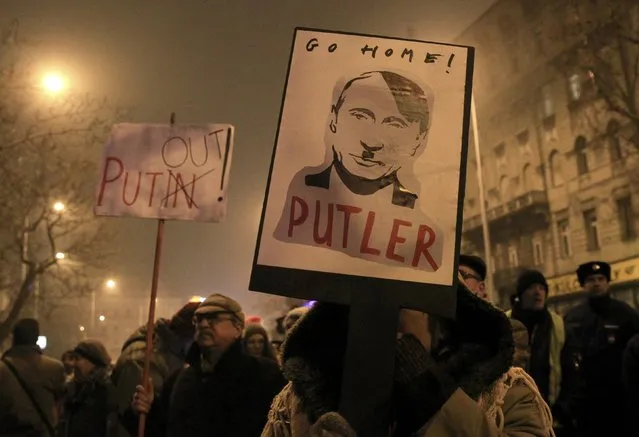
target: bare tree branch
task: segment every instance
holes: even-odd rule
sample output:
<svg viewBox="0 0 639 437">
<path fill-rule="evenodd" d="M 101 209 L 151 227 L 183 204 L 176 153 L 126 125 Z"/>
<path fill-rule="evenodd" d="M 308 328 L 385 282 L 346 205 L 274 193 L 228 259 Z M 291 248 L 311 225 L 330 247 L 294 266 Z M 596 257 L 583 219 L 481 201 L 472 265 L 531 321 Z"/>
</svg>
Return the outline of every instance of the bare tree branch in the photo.
<svg viewBox="0 0 639 437">
<path fill-rule="evenodd" d="M 95 218 L 92 211 L 93 191 L 90 181 L 95 177 L 99 152 L 111 125 L 124 111 L 120 108 L 114 108 L 105 100 L 67 90 L 57 97 L 45 96 L 35 82 L 39 46 L 23 43 L 17 36 L 17 23 L 0 34 L 0 152 L 0 170 L 3 180 L 0 186 L 0 248 L 0 291 L 8 292 L 10 305 L 4 319 L 0 319 L 0 343 L 4 340 L 32 295 L 36 283 L 40 284 L 39 305 L 52 309 L 57 298 L 78 296 L 95 286 L 100 277 L 105 274 L 114 251 L 112 244 L 114 232 L 108 232 L 103 220 Z M 55 201 L 62 201 L 66 208 L 60 213 L 51 208 Z M 66 254 L 62 261 L 56 257 L 58 251 Z"/>
</svg>

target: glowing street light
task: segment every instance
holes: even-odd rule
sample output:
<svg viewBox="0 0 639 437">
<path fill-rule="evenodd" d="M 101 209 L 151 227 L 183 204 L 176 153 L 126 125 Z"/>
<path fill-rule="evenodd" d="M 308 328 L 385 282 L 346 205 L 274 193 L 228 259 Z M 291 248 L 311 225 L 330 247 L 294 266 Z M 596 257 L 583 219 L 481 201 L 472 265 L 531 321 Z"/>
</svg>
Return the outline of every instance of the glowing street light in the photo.
<svg viewBox="0 0 639 437">
<path fill-rule="evenodd" d="M 105 317 L 104 315 L 100 315 L 98 318 L 100 322 L 104 322 L 106 318 Z"/>
<path fill-rule="evenodd" d="M 83 326 L 79 326 L 79 330 L 82 332 L 86 331 L 85 330 L 85 327 Z"/>
<path fill-rule="evenodd" d="M 59 93 L 64 87 L 64 80 L 60 74 L 56 73 L 49 73 L 45 75 L 42 82 L 44 89 L 53 94 Z"/>
<path fill-rule="evenodd" d="M 117 284 L 115 280 L 113 279 L 109 279 L 105 282 L 105 286 L 110 289 L 114 289 L 115 288 Z"/>
<path fill-rule="evenodd" d="M 65 206 L 64 203 L 58 201 L 53 204 L 53 210 L 59 213 L 64 211 L 65 210 Z"/>
<path fill-rule="evenodd" d="M 55 256 L 57 260 L 61 260 L 65 259 L 66 256 L 65 253 L 61 252 L 57 252 Z"/>
</svg>

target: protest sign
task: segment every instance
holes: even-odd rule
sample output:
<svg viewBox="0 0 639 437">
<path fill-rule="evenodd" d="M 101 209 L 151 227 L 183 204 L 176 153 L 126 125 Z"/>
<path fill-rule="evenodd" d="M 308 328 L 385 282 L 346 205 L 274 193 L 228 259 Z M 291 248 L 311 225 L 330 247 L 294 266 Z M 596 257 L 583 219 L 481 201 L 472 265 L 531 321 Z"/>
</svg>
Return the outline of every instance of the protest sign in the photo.
<svg viewBox="0 0 639 437">
<path fill-rule="evenodd" d="M 153 124 L 134 124 L 126 123 L 114 125 L 104 151 L 100 178 L 96 195 L 95 214 L 102 216 L 121 216 L 213 222 L 222 222 L 226 211 L 226 190 L 231 162 L 234 128 L 227 124 L 185 125 Z"/>
<path fill-rule="evenodd" d="M 297 28 L 295 36 L 252 274 L 251 289 L 296 297 L 349 303 L 349 292 L 335 293 L 331 284 L 338 280 L 352 290 L 363 286 L 380 294 L 400 294 L 400 303 L 442 315 L 453 315 L 455 303 L 456 255 L 459 249 L 472 74 L 473 48 L 460 46 Z"/>
<path fill-rule="evenodd" d="M 99 181 L 96 192 L 95 214 L 99 216 L 122 216 L 158 219 L 147 324 L 145 357 L 141 384 L 149 390 L 150 361 L 153 345 L 155 310 L 163 244 L 165 219 L 211 222 L 219 222 L 224 219 L 226 211 L 226 197 L 232 153 L 234 127 L 227 124 L 175 125 L 175 113 L 171 113 L 170 124 L 136 124 L 126 123 L 114 125 L 104 150 Z M 146 414 L 140 414 L 137 435 L 141 437 L 145 435 Z"/>
<path fill-rule="evenodd" d="M 345 352 L 339 411 L 359 435 L 374 437 L 388 435 L 399 308 L 407 307 L 446 317 L 454 316 L 456 307 L 457 255 L 460 245 L 474 49 L 469 47 L 306 29 L 296 29 L 250 283 L 250 290 L 349 305 L 348 345 Z"/>
</svg>

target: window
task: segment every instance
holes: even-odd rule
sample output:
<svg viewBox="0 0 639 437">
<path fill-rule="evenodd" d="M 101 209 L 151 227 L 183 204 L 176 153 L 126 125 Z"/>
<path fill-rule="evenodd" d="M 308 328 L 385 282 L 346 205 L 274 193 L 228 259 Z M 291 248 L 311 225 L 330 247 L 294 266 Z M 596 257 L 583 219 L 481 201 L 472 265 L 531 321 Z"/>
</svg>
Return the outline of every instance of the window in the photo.
<svg viewBox="0 0 639 437">
<path fill-rule="evenodd" d="M 619 161 L 622 157 L 622 152 L 620 140 L 619 135 L 619 123 L 615 120 L 613 120 L 608 123 L 607 130 L 607 139 L 610 156 L 611 161 L 614 162 Z"/>
<path fill-rule="evenodd" d="M 509 263 L 510 267 L 515 268 L 513 267 L 518 267 L 519 263 L 518 264 L 518 259 L 517 248 L 514 246 L 510 246 L 508 250 L 508 255 Z"/>
<path fill-rule="evenodd" d="M 534 239 L 533 242 L 533 255 L 534 263 L 537 267 L 538 266 L 542 265 L 544 261 L 542 240 L 540 239 Z"/>
<path fill-rule="evenodd" d="M 593 208 L 583 212 L 584 223 L 586 236 L 587 250 L 590 251 L 598 250 L 600 248 L 598 226 L 598 222 L 596 212 L 597 211 Z"/>
<path fill-rule="evenodd" d="M 551 180 L 553 187 L 558 187 L 563 185 L 564 183 L 562 171 L 562 158 L 559 152 L 553 149 L 549 156 L 550 167 L 551 173 Z"/>
<path fill-rule="evenodd" d="M 510 183 L 508 177 L 504 175 L 500 178 L 499 187 L 500 197 L 503 203 L 511 199 L 510 187 Z"/>
<path fill-rule="evenodd" d="M 529 134 L 528 130 L 524 130 L 517 135 L 517 140 L 519 147 L 519 152 L 521 156 L 529 155 L 531 154 L 531 150 L 530 143 Z"/>
<path fill-rule="evenodd" d="M 563 258 L 569 258 L 572 254 L 569 220 L 565 219 L 558 222 L 558 228 L 560 239 L 560 253 Z"/>
<path fill-rule="evenodd" d="M 631 198 L 630 195 L 617 200 L 617 210 L 620 229 L 620 233 L 622 241 L 634 240 L 637 236 L 635 226 L 635 220 Z"/>
<path fill-rule="evenodd" d="M 506 158 L 505 143 L 501 143 L 494 147 L 494 154 L 496 159 L 496 163 L 498 168 L 505 166 L 506 166 L 507 163 Z"/>
<path fill-rule="evenodd" d="M 542 88 L 542 102 L 543 108 L 542 106 L 543 117 L 546 118 L 554 115 L 554 104 L 551 85 L 549 84 Z"/>
<path fill-rule="evenodd" d="M 576 158 L 578 174 L 581 175 L 588 173 L 589 168 L 586 139 L 582 136 L 578 136 L 575 142 L 574 150 Z"/>
<path fill-rule="evenodd" d="M 570 96 L 573 101 L 577 101 L 581 97 L 582 91 L 582 87 L 581 76 L 578 74 L 572 74 L 569 79 L 569 86 Z"/>
</svg>

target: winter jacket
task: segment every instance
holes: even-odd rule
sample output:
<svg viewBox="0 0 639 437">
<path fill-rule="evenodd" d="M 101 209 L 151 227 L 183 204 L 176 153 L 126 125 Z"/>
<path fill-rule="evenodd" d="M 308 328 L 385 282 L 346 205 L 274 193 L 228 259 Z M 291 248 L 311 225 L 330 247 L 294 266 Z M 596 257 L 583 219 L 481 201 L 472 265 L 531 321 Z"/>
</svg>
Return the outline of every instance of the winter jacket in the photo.
<svg viewBox="0 0 639 437">
<path fill-rule="evenodd" d="M 36 400 L 53 427 L 57 426 L 58 418 L 58 404 L 63 395 L 65 380 L 64 368 L 61 362 L 43 355 L 39 347 L 34 346 L 16 346 L 6 352 L 3 357 L 15 367 L 34 395 Z M 5 363 L 0 360 L 0 436 L 49 436 L 47 429 L 29 398 Z"/>
<path fill-rule="evenodd" d="M 556 402 L 560 395 L 562 380 L 562 371 L 561 358 L 566 339 L 565 329 L 563 320 L 559 315 L 552 311 L 548 310 L 552 326 L 550 334 L 548 353 L 549 372 L 548 373 L 548 403 L 552 406 Z M 507 312 L 508 317 L 512 317 L 512 311 Z"/>
<path fill-rule="evenodd" d="M 143 326 L 130 336 L 122 347 L 122 352 L 116 363 L 112 375 L 112 379 L 116 389 L 115 393 L 119 414 L 123 416 L 131 412 L 128 412 L 136 386 L 140 384 L 142 378 L 146 348 L 146 326 Z M 169 326 L 169 321 L 165 319 L 158 319 L 155 324 L 152 353 L 150 363 L 150 375 L 153 381 L 155 393 L 160 394 L 166 379 L 173 373 L 184 366 L 186 354 L 185 341 L 175 335 Z M 124 436 L 129 434 L 121 430 L 120 434 Z"/>
<path fill-rule="evenodd" d="M 269 359 L 252 357 L 244 353 L 240 339 L 223 354 L 211 373 L 202 369 L 200 348 L 195 344 L 191 347 L 187 360 L 189 366 L 180 370 L 167 380 L 161 396 L 155 399 L 147 419 L 148 425 L 146 435 L 150 437 L 231 437 L 259 437 L 266 422 L 270 404 L 286 382 L 277 364 Z"/>
<path fill-rule="evenodd" d="M 629 341 L 624 353 L 623 364 L 622 377 L 628 404 L 627 406 L 628 416 L 633 417 L 639 413 L 639 334 L 637 334 Z"/>
<path fill-rule="evenodd" d="M 399 338 L 397 347 L 393 409 L 392 437 L 415 435 L 423 437 L 484 436 L 552 436 L 552 416 L 531 378 L 521 368 L 512 368 L 514 349 L 511 326 L 504 313 L 466 290 L 458 293 L 457 320 L 462 321 L 452 328 L 457 338 L 446 359 L 431 355 L 417 341 L 405 341 L 409 336 Z M 283 348 L 284 371 L 290 382 L 274 401 L 262 437 L 355 436 L 352 430 L 338 413 L 341 375 L 348 331 L 348 308 L 340 305 L 318 303 L 292 330 Z M 425 385 L 433 376 L 429 369 L 436 360 L 439 373 L 446 369 L 455 386 L 439 390 L 444 384 Z M 404 420 L 407 410 L 415 410 L 415 406 L 427 405 L 432 410 L 434 398 L 443 399 L 441 405 L 425 415 L 418 410 L 409 412 L 418 416 Z M 410 421 L 421 424 L 416 427 L 403 427 L 401 423 Z M 410 393 L 403 404 L 397 393 Z M 419 364 L 408 373 L 406 363 Z"/>
<path fill-rule="evenodd" d="M 590 297 L 586 302 L 571 309 L 565 316 L 566 329 L 572 339 L 571 354 L 573 362 L 568 368 L 571 373 L 570 379 L 575 382 L 568 402 L 572 415 L 577 421 L 580 434 L 584 436 L 615 435 L 625 435 L 627 426 L 636 420 L 626 414 L 627 409 L 625 393 L 622 378 L 622 364 L 624 351 L 630 339 L 639 332 L 639 313 L 624 302 L 614 299 L 609 296 Z"/>
<path fill-rule="evenodd" d="M 97 437 L 110 437 L 117 436 L 118 430 L 118 414 L 115 393 L 115 388 L 105 369 L 98 369 L 86 380 L 80 382 L 77 378 L 68 384 L 66 393 L 58 436 L 63 437 L 82 437 L 86 436 Z"/>
</svg>

